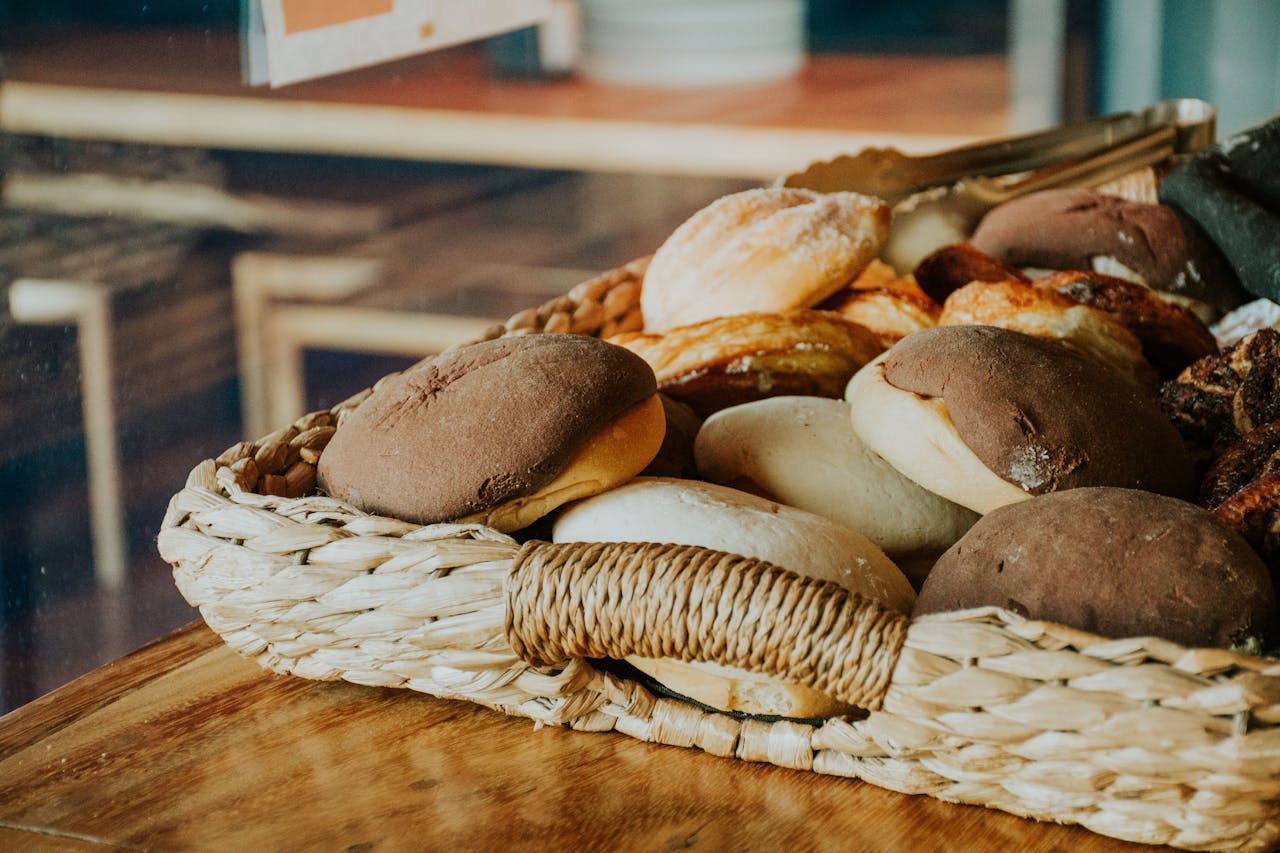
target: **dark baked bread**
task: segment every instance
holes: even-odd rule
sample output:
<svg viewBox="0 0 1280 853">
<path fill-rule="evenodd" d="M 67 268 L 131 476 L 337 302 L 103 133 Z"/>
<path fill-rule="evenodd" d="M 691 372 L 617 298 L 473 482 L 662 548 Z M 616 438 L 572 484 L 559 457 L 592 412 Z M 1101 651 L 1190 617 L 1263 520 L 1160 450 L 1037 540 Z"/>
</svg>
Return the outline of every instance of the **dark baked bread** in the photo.
<svg viewBox="0 0 1280 853">
<path fill-rule="evenodd" d="M 1160 403 L 1179 431 L 1200 458 L 1205 460 L 1215 457 L 1229 445 L 1258 427 L 1280 419 L 1280 330 L 1263 329 L 1243 339 L 1226 352 L 1201 358 L 1183 370 L 1174 380 L 1164 383 L 1160 389 Z"/>
<path fill-rule="evenodd" d="M 994 474 L 1032 494 L 1099 485 L 1138 488 L 1189 499 L 1194 493 L 1194 468 L 1181 438 L 1152 399 L 1108 369 L 1054 342 L 991 326 L 952 326 L 923 330 L 905 338 L 884 357 L 884 379 L 895 388 L 943 400 L 959 437 Z"/>
<path fill-rule="evenodd" d="M 1117 319 L 1137 337 L 1147 360 L 1162 378 L 1171 378 L 1197 359 L 1218 353 L 1218 347 L 1213 335 L 1201 319 L 1190 308 L 1161 299 L 1152 290 L 1134 282 L 1090 271 L 1067 271 L 1050 274 L 1034 282 L 1035 288 L 1052 291 L 1078 304 L 1085 305 L 1104 311 Z"/>
<path fill-rule="evenodd" d="M 645 476 L 681 478 L 696 478 L 694 442 L 703 421 L 691 407 L 664 394 L 659 394 L 665 416 L 666 426 L 663 441 L 658 453 L 641 474 Z"/>
<path fill-rule="evenodd" d="M 634 353 L 587 336 L 534 334 L 477 343 L 437 356 L 385 381 L 341 423 L 318 463 L 319 485 L 330 494 L 367 511 L 421 523 L 455 520 L 534 493 L 560 476 L 580 449 L 633 407 L 656 395 L 654 372 Z M 633 476 L 652 458 L 662 439 L 659 431 L 646 458 L 626 476 Z"/>
<path fill-rule="evenodd" d="M 1275 589 L 1264 565 L 1243 538 L 1200 507 L 1167 497 L 1128 489 L 1085 488 L 1043 496 L 1003 507 L 988 514 L 938 560 L 920 592 L 913 615 L 994 605 L 1034 618 L 1061 623 L 1109 637 L 1158 636 L 1189 646 L 1227 646 L 1273 639 L 1276 614 Z"/>
<path fill-rule="evenodd" d="M 1213 462 L 1201 484 L 1200 502 L 1231 528 L 1239 532 L 1262 557 L 1273 573 L 1280 571 L 1280 420 L 1253 429 L 1232 444 Z"/>
<path fill-rule="evenodd" d="M 967 243 L 958 243 L 941 247 L 920 261 L 913 274 L 918 286 L 930 297 L 940 304 L 944 303 L 953 292 L 975 281 L 988 282 L 1016 281 L 1029 282 L 1029 278 L 1017 268 L 1002 262 Z"/>
<path fill-rule="evenodd" d="M 1055 270 L 1092 270 L 1095 258 L 1110 258 L 1136 273 L 1151 288 L 1207 304 L 1218 311 L 1230 310 L 1248 299 L 1224 257 L 1193 222 L 1180 216 L 1172 207 L 1130 201 L 1082 188 L 1045 190 L 1004 203 L 988 213 L 975 230 L 970 241 L 979 250 L 1016 267 Z"/>
</svg>

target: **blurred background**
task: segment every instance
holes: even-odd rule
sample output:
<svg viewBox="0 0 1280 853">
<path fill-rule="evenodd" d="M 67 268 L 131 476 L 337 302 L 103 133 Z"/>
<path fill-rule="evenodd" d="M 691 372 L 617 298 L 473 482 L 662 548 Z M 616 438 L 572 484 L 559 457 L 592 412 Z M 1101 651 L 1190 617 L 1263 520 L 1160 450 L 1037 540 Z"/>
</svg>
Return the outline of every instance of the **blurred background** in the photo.
<svg viewBox="0 0 1280 853">
<path fill-rule="evenodd" d="M 1220 136 L 1257 124 L 1280 110 L 1280 18 L 1274 0 L 974 0 L 863 2 L 777 0 L 629 3 L 607 0 L 554 3 L 557 15 L 541 26 L 279 88 L 247 85 L 251 5 L 229 0 L 0 0 L 0 712 L 10 710 L 195 618 L 154 547 L 167 502 L 197 462 L 355 393 L 381 376 L 556 296 L 591 275 L 652 252 L 679 222 L 720 195 L 764 183 L 817 158 L 876 144 L 925 151 L 1176 97 L 1200 97 L 1218 105 Z"/>
</svg>

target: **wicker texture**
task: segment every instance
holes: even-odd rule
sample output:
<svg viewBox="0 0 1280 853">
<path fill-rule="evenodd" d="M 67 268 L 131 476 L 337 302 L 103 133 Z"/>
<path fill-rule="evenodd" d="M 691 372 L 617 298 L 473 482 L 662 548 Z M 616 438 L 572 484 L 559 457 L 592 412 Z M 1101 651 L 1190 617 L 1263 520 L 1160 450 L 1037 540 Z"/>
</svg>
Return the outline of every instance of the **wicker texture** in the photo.
<svg viewBox="0 0 1280 853">
<path fill-rule="evenodd" d="M 835 584 L 799 576 L 761 560 L 696 547 L 645 543 L 567 543 L 560 546 L 531 541 L 517 555 L 508 586 L 507 636 L 519 657 L 535 665 L 562 665 L 576 658 L 623 658 L 633 655 L 711 662 L 773 674 L 784 680 L 820 690 L 850 704 L 873 710 L 879 708 L 905 634 L 907 619 Z"/>
<path fill-rule="evenodd" d="M 1040 819 L 1076 823 L 1112 837 L 1191 849 L 1261 851 L 1280 845 L 1280 662 L 1214 650 L 1189 650 L 1155 638 L 1111 640 L 989 608 L 912 620 L 904 635 L 895 619 L 870 627 L 867 614 L 822 615 L 811 634 L 826 634 L 825 620 L 840 620 L 846 631 L 792 660 L 787 654 L 756 653 L 756 643 L 781 645 L 786 639 L 718 636 L 714 617 L 688 614 L 713 605 L 711 587 L 673 591 L 654 577 L 691 574 L 665 570 L 634 545 L 609 548 L 610 575 L 642 568 L 654 588 L 626 593 L 645 601 L 623 604 L 621 582 L 609 584 L 594 551 L 517 542 L 485 527 L 457 525 L 418 526 L 365 513 L 314 492 L 314 464 L 339 418 L 364 397 L 360 395 L 255 442 L 244 442 L 197 466 L 167 512 L 158 542 L 182 592 L 232 648 L 279 673 L 411 689 L 471 701 L 539 721 L 706 750 L 717 755 L 860 779 L 896 791 L 991 807 Z M 804 677 L 883 705 L 863 719 L 834 718 L 821 725 L 737 718 L 661 697 L 575 657 L 615 649 L 594 644 L 609 633 L 621 638 L 621 649 L 676 650 L 694 625 L 708 649 L 765 669 Z M 631 309 L 603 308 L 617 284 L 639 298 L 634 272 L 603 277 L 565 303 L 536 310 L 525 329 L 544 328 L 553 316 L 591 317 L 578 331 L 594 335 Z M 738 584 L 749 600 L 747 574 L 775 583 L 771 571 L 709 552 L 692 560 L 700 584 Z M 684 623 L 663 639 L 644 636 L 663 619 Z M 622 622 L 607 632 L 597 629 L 611 618 Z M 651 614 L 631 624 L 633 607 Z"/>
</svg>

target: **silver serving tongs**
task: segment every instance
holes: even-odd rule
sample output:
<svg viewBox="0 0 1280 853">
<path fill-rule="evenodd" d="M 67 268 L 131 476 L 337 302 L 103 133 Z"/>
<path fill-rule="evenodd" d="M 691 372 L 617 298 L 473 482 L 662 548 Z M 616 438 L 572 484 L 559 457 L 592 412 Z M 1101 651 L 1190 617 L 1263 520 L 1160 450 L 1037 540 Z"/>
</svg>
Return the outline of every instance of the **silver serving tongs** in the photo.
<svg viewBox="0 0 1280 853">
<path fill-rule="evenodd" d="M 778 184 L 826 192 L 849 190 L 879 196 L 895 204 L 893 226 L 883 258 L 900 271 L 910 271 L 921 258 L 940 246 L 966 239 L 983 214 L 999 203 L 1031 192 L 1057 187 L 1096 186 L 1142 168 L 1155 165 L 1178 153 L 1187 153 L 1211 146 L 1215 142 L 1216 110 L 1210 103 L 1195 99 L 1173 99 L 1154 103 L 1141 110 L 1098 117 L 1064 126 L 924 156 L 908 156 L 894 149 L 869 149 L 816 164 L 779 180 Z"/>
</svg>

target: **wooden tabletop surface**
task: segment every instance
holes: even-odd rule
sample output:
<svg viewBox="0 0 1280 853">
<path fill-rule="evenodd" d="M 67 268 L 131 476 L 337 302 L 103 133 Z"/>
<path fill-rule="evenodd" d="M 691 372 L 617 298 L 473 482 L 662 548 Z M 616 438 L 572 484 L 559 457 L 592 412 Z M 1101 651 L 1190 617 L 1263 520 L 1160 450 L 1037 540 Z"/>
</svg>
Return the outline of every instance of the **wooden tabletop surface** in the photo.
<svg viewBox="0 0 1280 853">
<path fill-rule="evenodd" d="M 856 781 L 713 757 L 693 750 L 647 744 L 619 734 L 580 733 L 509 717 L 472 705 L 401 691 L 276 676 L 237 656 L 199 621 L 0 718 L 0 849 L 89 850 L 102 848 L 263 850 L 316 849 L 363 851 L 408 849 L 707 850 L 778 849 L 864 851 L 1138 851 L 1155 849 L 1107 839 L 1078 828 L 1036 823 L 1001 813 L 896 794 Z"/>
<path fill-rule="evenodd" d="M 893 144 L 910 151 L 935 150 L 1009 131 L 1009 66 L 1004 55 L 932 56 L 817 54 L 794 78 L 772 84 L 671 90 L 603 85 L 578 76 L 541 81 L 502 79 L 489 73 L 483 48 L 473 44 L 275 90 L 245 87 L 240 78 L 238 45 L 234 32 L 146 31 L 12 38 L 5 47 L 6 81 L 0 85 L 0 128 L 16 132 L 174 144 L 489 162 L 525 166 L 772 178 L 818 158 L 871 145 Z"/>
</svg>

